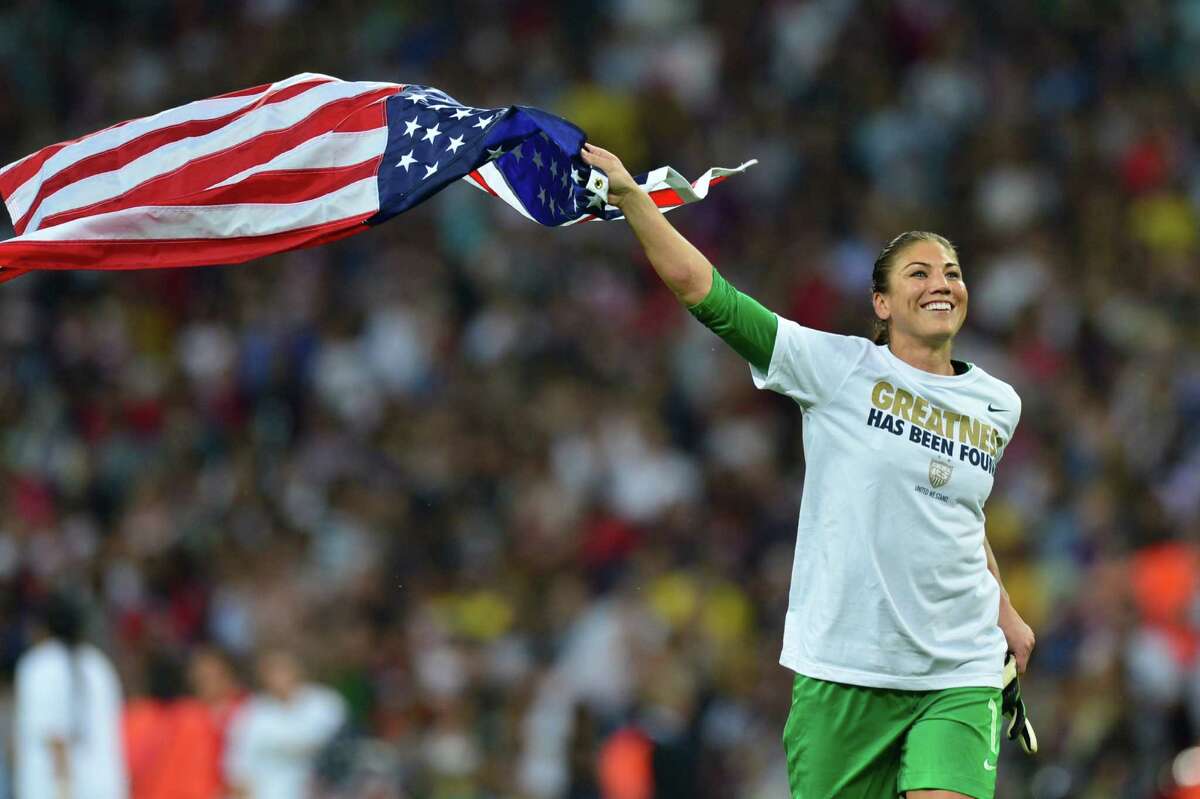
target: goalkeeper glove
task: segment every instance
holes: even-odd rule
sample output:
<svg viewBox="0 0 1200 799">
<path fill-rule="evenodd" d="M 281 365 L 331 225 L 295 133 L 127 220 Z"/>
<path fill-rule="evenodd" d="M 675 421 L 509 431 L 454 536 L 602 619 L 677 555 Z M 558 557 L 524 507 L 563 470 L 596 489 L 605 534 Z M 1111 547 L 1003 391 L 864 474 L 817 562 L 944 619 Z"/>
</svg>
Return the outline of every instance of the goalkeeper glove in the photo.
<svg viewBox="0 0 1200 799">
<path fill-rule="evenodd" d="M 1003 670 L 1002 709 L 1003 718 L 1010 720 L 1005 732 L 1010 740 L 1016 740 L 1027 754 L 1036 754 L 1038 747 L 1036 735 L 1028 718 L 1026 708 L 1021 696 L 1020 687 L 1015 656 L 1010 651 L 1006 656 Z"/>
</svg>

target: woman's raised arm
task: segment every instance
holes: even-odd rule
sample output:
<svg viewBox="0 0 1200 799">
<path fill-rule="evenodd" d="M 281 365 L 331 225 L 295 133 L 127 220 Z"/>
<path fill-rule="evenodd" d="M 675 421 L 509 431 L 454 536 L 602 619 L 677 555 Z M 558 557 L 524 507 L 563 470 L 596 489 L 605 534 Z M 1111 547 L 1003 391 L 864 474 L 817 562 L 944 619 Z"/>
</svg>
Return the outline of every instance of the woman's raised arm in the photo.
<svg viewBox="0 0 1200 799">
<path fill-rule="evenodd" d="M 620 209 L 634 231 L 654 269 L 670 290 L 689 307 L 701 302 L 708 294 L 712 286 L 712 265 L 704 255 L 672 226 L 645 191 L 638 186 L 619 159 L 608 151 L 587 142 L 581 153 L 582 159 L 590 165 L 602 169 L 609 178 L 608 202 Z"/>
</svg>

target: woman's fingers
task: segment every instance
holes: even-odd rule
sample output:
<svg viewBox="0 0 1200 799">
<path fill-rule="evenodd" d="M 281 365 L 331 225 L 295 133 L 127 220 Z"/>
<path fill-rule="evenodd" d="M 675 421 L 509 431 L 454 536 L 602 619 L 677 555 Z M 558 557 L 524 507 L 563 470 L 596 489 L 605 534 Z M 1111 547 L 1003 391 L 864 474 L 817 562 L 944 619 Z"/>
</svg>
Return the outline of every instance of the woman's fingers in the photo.
<svg viewBox="0 0 1200 799">
<path fill-rule="evenodd" d="M 610 152 L 589 142 L 585 142 L 580 152 L 580 156 L 585 163 L 603 170 L 608 177 L 608 202 L 621 207 L 622 198 L 635 192 L 639 187 L 617 156 Z"/>
<path fill-rule="evenodd" d="M 581 155 L 590 156 L 592 160 L 588 163 L 601 163 L 606 159 L 617 160 L 616 156 L 610 152 L 602 148 L 590 143 L 585 143 Z M 589 160 L 586 156 L 584 160 Z"/>
</svg>

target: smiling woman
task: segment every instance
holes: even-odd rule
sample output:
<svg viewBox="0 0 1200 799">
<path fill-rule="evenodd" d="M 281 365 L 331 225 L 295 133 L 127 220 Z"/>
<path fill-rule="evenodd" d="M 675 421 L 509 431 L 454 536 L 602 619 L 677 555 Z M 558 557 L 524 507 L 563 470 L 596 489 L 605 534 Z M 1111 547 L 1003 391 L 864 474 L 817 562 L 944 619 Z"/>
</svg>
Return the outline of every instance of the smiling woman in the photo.
<svg viewBox="0 0 1200 799">
<path fill-rule="evenodd" d="M 919 231 L 902 234 L 887 244 L 876 263 L 872 299 L 877 320 L 877 340 L 819 332 L 777 315 L 735 288 L 670 224 L 612 153 L 587 144 L 582 158 L 609 176 L 609 202 L 621 209 L 659 276 L 692 313 L 750 363 L 754 384 L 790 397 L 802 411 L 806 469 L 780 663 L 795 671 L 791 709 L 783 734 L 792 796 L 933 799 L 992 799 L 995 787 L 1000 715 L 1010 712 L 1001 702 L 1002 666 L 1009 649 L 1023 671 L 1033 646 L 1033 633 L 1008 602 L 984 532 L 984 508 L 998 464 L 1019 420 L 1020 400 L 1011 387 L 971 363 L 951 360 L 952 343 L 967 314 L 967 290 L 954 247 L 943 236 Z"/>
<path fill-rule="evenodd" d="M 925 231 L 909 231 L 898 236 L 886 245 L 875 262 L 872 277 L 872 298 L 876 315 L 873 339 L 876 344 L 887 345 L 902 359 L 911 362 L 914 357 L 926 363 L 915 364 L 935 373 L 958 374 L 966 370 L 965 364 L 950 360 L 950 349 L 953 337 L 965 321 L 968 297 L 956 251 L 950 241 L 938 234 Z"/>
</svg>

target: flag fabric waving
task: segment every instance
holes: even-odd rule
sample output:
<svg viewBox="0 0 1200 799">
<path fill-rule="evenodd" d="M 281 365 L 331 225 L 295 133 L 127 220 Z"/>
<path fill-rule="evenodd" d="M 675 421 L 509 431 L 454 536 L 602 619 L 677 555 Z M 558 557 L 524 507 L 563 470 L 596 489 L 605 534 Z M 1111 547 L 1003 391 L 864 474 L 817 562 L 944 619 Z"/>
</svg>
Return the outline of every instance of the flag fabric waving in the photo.
<svg viewBox="0 0 1200 799">
<path fill-rule="evenodd" d="M 0 189 L 17 235 L 0 243 L 0 282 L 38 269 L 132 269 L 236 263 L 277 252 L 324 243 L 359 232 L 400 214 L 460 178 L 504 201 L 531 220 L 550 227 L 621 217 L 617 208 L 607 204 L 607 177 L 578 158 L 586 134 L 566 120 L 531 107 L 475 108 L 461 104 L 440 90 L 416 85 L 346 81 L 307 72 L 276 83 L 201 100 L 45 148 L 0 170 Z M 693 182 L 666 166 L 636 178 L 665 211 L 704 198 L 712 185 L 756 162 L 750 161 L 734 169 L 711 169 Z"/>
</svg>

